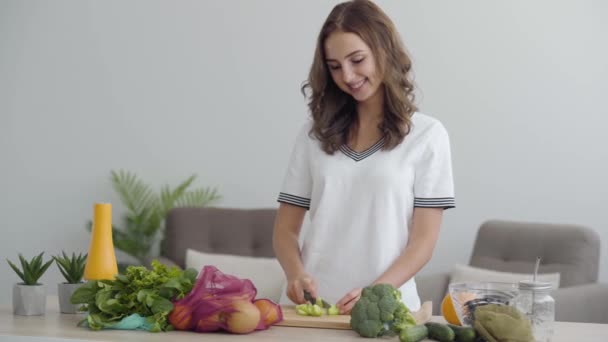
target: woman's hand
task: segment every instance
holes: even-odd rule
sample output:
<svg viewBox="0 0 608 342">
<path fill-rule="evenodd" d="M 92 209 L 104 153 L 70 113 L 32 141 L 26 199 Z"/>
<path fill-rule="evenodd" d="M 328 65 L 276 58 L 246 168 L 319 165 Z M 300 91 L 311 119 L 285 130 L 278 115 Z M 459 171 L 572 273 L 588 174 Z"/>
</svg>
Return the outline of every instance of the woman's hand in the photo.
<svg viewBox="0 0 608 342">
<path fill-rule="evenodd" d="M 288 279 L 288 281 L 286 293 L 289 299 L 296 304 L 303 304 L 307 302 L 304 298 L 304 290 L 308 291 L 315 299 L 317 295 L 317 286 L 315 280 L 309 275 L 305 273 L 301 274 L 296 276 L 291 279 Z"/>
<path fill-rule="evenodd" d="M 346 294 L 343 298 L 339 300 L 336 304 L 341 314 L 349 314 L 358 300 L 361 298 L 362 288 L 358 288 L 352 290 Z"/>
</svg>

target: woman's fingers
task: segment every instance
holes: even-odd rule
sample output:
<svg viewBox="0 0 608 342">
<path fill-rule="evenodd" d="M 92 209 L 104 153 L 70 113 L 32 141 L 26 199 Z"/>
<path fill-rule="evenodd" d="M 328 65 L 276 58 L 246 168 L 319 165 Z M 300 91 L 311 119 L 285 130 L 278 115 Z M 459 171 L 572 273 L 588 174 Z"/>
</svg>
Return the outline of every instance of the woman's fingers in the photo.
<svg viewBox="0 0 608 342">
<path fill-rule="evenodd" d="M 311 291 L 309 290 L 310 286 L 310 285 L 308 281 L 304 281 L 301 277 L 300 279 L 296 279 L 293 283 L 293 288 L 294 296 L 296 300 L 295 302 L 298 304 L 302 304 L 306 302 L 306 300 L 304 297 L 304 290 Z"/>
<path fill-rule="evenodd" d="M 294 295 L 296 299 L 296 303 L 299 304 L 305 303 L 305 301 L 303 291 L 304 290 L 300 281 L 295 281 L 294 284 L 293 288 L 294 290 Z"/>
<path fill-rule="evenodd" d="M 300 277 L 296 278 L 288 283 L 288 287 L 286 292 L 288 297 L 296 304 L 301 304 L 306 303 L 306 299 L 304 297 L 304 292 L 305 290 L 310 293 L 312 297 L 317 297 L 317 290 L 316 281 L 310 276 L 305 275 Z"/>
<path fill-rule="evenodd" d="M 339 309 L 341 314 L 345 314 L 350 313 L 350 312 L 358 300 L 359 300 L 361 293 L 362 290 L 359 288 L 351 291 L 347 293 L 344 297 L 339 300 L 336 304 Z"/>
<path fill-rule="evenodd" d="M 302 280 L 302 289 L 308 291 L 311 295 L 313 298 L 317 298 L 317 290 L 316 283 L 313 278 L 307 277 L 303 279 Z"/>
<path fill-rule="evenodd" d="M 359 296 L 352 299 L 352 300 L 348 302 L 344 305 L 342 307 L 340 310 L 340 313 L 343 314 L 350 314 L 353 308 L 360 298 Z"/>
<path fill-rule="evenodd" d="M 357 295 L 356 290 L 353 290 L 349 292 L 339 300 L 336 304 L 339 308 L 340 307 L 351 301 Z"/>
</svg>

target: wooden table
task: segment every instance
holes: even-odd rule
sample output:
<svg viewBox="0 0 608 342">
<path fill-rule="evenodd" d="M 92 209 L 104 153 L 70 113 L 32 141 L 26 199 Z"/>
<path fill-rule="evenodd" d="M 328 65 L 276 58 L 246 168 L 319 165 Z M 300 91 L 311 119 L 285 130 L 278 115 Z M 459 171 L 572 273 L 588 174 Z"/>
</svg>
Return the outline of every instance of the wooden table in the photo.
<svg viewBox="0 0 608 342">
<path fill-rule="evenodd" d="M 10 305 L 4 305 L 0 307 L 0 341 L 7 340 L 41 342 L 51 341 L 55 342 L 75 340 L 96 341 L 164 341 L 178 342 L 195 341 L 304 341 L 373 341 L 369 339 L 363 339 L 354 332 L 349 330 L 315 329 L 309 328 L 273 327 L 265 331 L 259 331 L 246 335 L 236 335 L 225 333 L 199 333 L 187 332 L 151 333 L 140 331 L 119 331 L 115 330 L 93 331 L 75 326 L 83 318 L 83 314 L 72 315 L 59 313 L 57 297 L 49 297 L 45 316 L 14 316 Z M 590 341 L 604 342 L 608 341 L 608 324 L 596 324 L 556 322 L 553 342 Z M 444 322 L 441 317 L 433 316 L 433 321 Z M 397 337 L 389 339 L 381 339 L 377 341 L 398 341 Z"/>
</svg>

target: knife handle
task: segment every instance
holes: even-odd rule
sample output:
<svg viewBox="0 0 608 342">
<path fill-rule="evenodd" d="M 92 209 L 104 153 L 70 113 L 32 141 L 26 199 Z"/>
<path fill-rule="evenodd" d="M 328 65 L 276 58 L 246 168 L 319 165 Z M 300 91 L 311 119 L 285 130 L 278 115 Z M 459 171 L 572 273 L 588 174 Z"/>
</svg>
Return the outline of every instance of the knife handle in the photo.
<svg viewBox="0 0 608 342">
<path fill-rule="evenodd" d="M 311 304 L 315 304 L 316 302 L 316 298 L 312 297 L 312 295 L 306 290 L 304 290 L 304 296 L 305 300 L 310 302 Z"/>
</svg>

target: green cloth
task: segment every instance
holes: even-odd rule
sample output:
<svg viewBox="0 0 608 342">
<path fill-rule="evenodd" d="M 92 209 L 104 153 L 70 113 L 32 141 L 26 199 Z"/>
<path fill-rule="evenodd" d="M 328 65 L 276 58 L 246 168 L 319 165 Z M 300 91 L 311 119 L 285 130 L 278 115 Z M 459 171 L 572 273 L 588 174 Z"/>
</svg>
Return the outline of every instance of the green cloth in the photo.
<svg viewBox="0 0 608 342">
<path fill-rule="evenodd" d="M 475 318 L 474 327 L 481 336 L 489 342 L 534 342 L 531 324 L 527 317 L 515 308 L 510 306 L 493 304 L 479 306 L 475 308 L 474 314 Z"/>
</svg>

